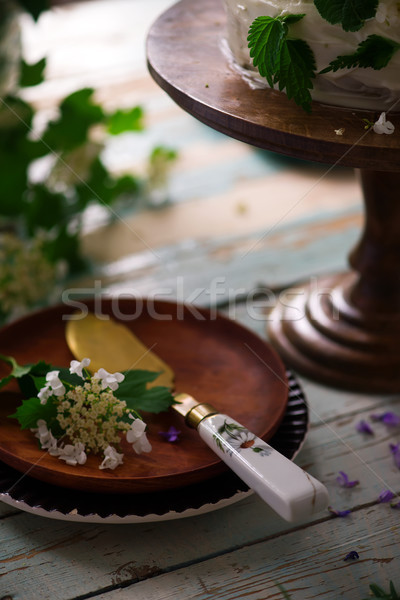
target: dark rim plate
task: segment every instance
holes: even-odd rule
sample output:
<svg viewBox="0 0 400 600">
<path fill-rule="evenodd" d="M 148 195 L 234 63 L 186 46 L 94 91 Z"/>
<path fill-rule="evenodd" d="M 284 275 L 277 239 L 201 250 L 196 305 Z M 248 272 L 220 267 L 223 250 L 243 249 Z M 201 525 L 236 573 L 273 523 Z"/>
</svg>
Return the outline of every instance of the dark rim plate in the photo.
<svg viewBox="0 0 400 600">
<path fill-rule="evenodd" d="M 139 523 L 175 519 L 209 512 L 239 501 L 250 493 L 249 489 L 233 472 L 227 472 L 203 482 L 177 489 L 147 494 L 109 494 L 105 495 L 69 490 L 67 495 L 63 489 L 20 474 L 19 472 L 0 462 L 0 500 L 16 508 L 42 516 L 62 520 L 101 523 Z M 270 444 L 289 459 L 293 459 L 302 446 L 308 430 L 308 406 L 303 392 L 295 376 L 288 370 L 289 393 L 286 413 L 277 431 L 271 439 Z"/>
</svg>

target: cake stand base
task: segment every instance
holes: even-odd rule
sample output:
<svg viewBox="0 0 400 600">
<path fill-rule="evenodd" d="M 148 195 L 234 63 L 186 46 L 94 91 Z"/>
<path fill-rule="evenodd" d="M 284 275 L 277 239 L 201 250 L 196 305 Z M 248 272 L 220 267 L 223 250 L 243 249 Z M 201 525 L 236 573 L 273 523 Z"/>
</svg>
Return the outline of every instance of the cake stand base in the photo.
<svg viewBox="0 0 400 600">
<path fill-rule="evenodd" d="M 360 176 L 364 194 L 366 218 L 361 240 L 351 254 L 349 261 L 355 272 L 316 279 L 304 287 L 287 290 L 285 296 L 272 312 L 269 330 L 271 342 L 290 366 L 314 380 L 348 390 L 378 393 L 394 393 L 400 390 L 400 174 L 360 170 Z"/>
</svg>

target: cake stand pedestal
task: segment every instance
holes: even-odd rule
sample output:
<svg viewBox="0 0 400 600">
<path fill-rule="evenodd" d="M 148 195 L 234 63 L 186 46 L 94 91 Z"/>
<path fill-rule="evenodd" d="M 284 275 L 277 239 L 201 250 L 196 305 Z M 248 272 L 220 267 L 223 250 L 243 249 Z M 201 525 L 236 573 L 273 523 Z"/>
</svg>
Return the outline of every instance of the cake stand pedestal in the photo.
<svg viewBox="0 0 400 600">
<path fill-rule="evenodd" d="M 364 117 L 374 122 L 379 115 L 363 110 L 352 110 L 313 103 L 312 115 L 307 115 L 283 94 L 270 89 L 252 90 L 231 63 L 224 48 L 225 16 L 221 0 L 181 0 L 158 19 L 149 32 L 147 50 L 149 70 L 156 82 L 185 110 L 206 124 L 230 136 L 256 146 L 298 158 L 330 164 L 351 166 L 358 169 L 365 202 L 366 220 L 361 240 L 350 255 L 349 263 L 353 270 L 345 274 L 319 279 L 318 283 L 290 290 L 291 301 L 277 306 L 272 313 L 269 331 L 271 342 L 289 365 L 312 379 L 345 389 L 380 393 L 400 392 L 400 114 L 389 116 L 396 128 L 394 135 L 379 135 L 364 129 Z M 344 130 L 341 137 L 335 132 L 340 129 Z"/>
</svg>

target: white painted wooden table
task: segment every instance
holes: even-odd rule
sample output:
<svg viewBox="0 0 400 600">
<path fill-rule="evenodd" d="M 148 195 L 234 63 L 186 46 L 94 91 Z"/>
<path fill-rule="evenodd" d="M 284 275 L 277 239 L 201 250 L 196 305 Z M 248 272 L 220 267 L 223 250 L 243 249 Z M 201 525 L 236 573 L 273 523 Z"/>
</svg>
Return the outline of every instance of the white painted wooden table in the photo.
<svg viewBox="0 0 400 600">
<path fill-rule="evenodd" d="M 228 314 L 264 336 L 269 304 L 253 298 L 250 293 L 262 285 L 278 294 L 288 283 L 345 268 L 347 253 L 358 236 L 361 220 L 360 195 L 351 171 L 342 169 L 326 174 L 326 169 L 258 151 L 207 129 L 177 108 L 152 82 L 145 69 L 144 35 L 152 20 L 172 2 L 168 0 L 108 0 L 67 6 L 44 15 L 37 26 L 25 23 L 25 46 L 32 59 L 49 54 L 49 83 L 29 94 L 44 109 L 76 86 L 96 85 L 99 97 L 110 105 L 144 104 L 149 118 L 145 134 L 126 137 L 108 149 L 110 164 L 139 170 L 149 148 L 156 143 L 177 146 L 181 154 L 169 186 L 171 204 L 159 211 L 145 210 L 131 215 L 123 213 L 113 226 L 95 227 L 88 223 L 84 248 L 96 265 L 93 277 L 79 283 L 90 287 L 95 279 L 115 292 L 132 287 L 144 295 L 164 289 L 164 296 L 206 305 L 217 300 Z M 28 514 L 0 504 L 0 600 L 68 600 L 90 598 L 101 600 L 240 600 L 283 599 L 282 585 L 292 599 L 359 600 L 368 596 L 370 582 L 387 589 L 391 579 L 400 590 L 400 511 L 376 500 L 384 488 L 400 493 L 400 474 L 390 454 L 389 443 L 400 442 L 400 431 L 376 424 L 373 438 L 357 433 L 355 425 L 373 412 L 400 411 L 399 397 L 371 396 L 334 391 L 301 379 L 309 403 L 311 424 L 307 440 L 296 461 L 328 486 L 334 509 L 352 509 L 346 518 L 336 518 L 327 512 L 310 521 L 292 526 L 283 521 L 255 496 L 214 512 L 185 519 L 133 525 L 109 525 L 63 522 Z M 335 480 L 340 470 L 361 483 L 352 489 L 341 488 Z M 352 550 L 359 552 L 359 560 L 346 562 L 343 558 Z"/>
</svg>

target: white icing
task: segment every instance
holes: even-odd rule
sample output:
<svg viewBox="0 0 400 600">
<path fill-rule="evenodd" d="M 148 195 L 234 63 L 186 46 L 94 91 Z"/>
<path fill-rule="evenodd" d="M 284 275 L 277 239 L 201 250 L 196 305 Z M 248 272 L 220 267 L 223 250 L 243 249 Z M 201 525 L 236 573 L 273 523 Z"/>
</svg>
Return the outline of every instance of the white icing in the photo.
<svg viewBox="0 0 400 600">
<path fill-rule="evenodd" d="M 268 86 L 252 65 L 247 44 L 248 31 L 252 22 L 259 16 L 269 16 L 274 17 L 280 14 L 295 13 L 305 13 L 305 17 L 295 24 L 290 26 L 290 37 L 304 39 L 309 45 L 314 53 L 317 65 L 317 72 L 323 69 L 339 55 L 353 54 L 360 43 L 370 35 L 374 34 L 385 37 L 400 43 L 400 3 L 396 0 L 388 0 L 379 4 L 376 17 L 367 21 L 358 32 L 345 32 L 341 25 L 331 25 L 320 16 L 312 0 L 225 0 L 227 15 L 227 41 L 235 62 L 241 67 L 258 83 L 262 82 Z M 385 68 L 378 70 L 367 68 L 342 69 L 317 76 L 313 81 L 314 89 L 310 91 L 313 99 L 325 103 L 348 107 L 387 110 L 391 109 L 400 97 L 400 50 L 398 50 Z M 400 101 L 395 108 L 400 111 Z"/>
</svg>

